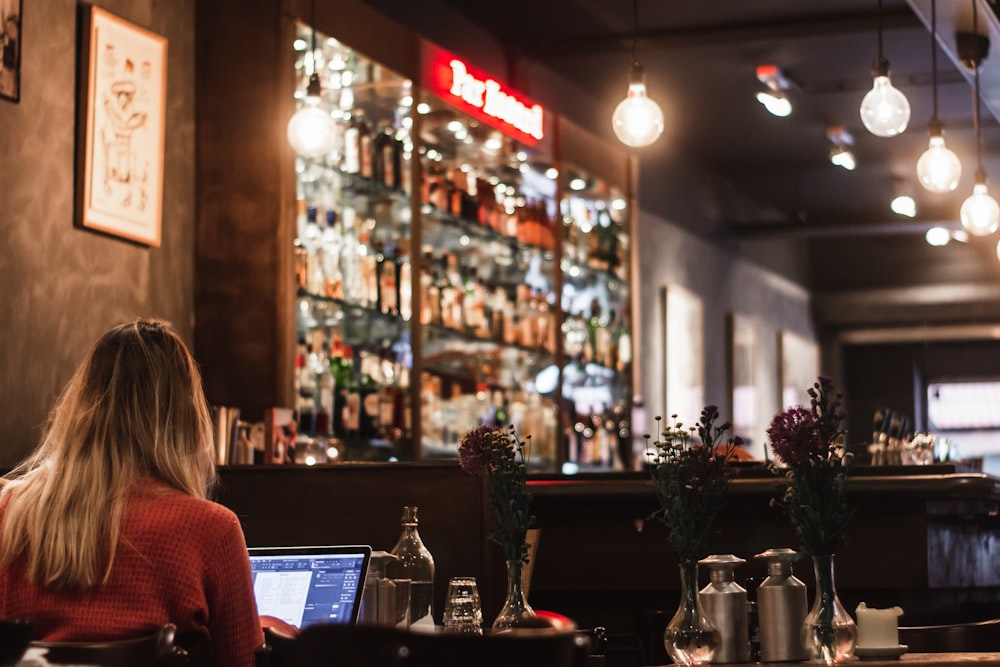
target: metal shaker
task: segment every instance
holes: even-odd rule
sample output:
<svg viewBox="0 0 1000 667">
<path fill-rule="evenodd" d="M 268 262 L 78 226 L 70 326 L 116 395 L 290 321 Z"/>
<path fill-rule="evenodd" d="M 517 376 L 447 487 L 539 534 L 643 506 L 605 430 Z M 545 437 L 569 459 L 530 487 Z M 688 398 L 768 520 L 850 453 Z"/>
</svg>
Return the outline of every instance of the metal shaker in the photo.
<svg viewBox="0 0 1000 667">
<path fill-rule="evenodd" d="M 792 563 L 799 555 L 793 550 L 784 548 L 770 549 L 754 557 L 766 560 L 768 576 L 757 588 L 757 602 L 762 662 L 802 661 L 807 657 L 800 635 L 801 629 L 807 613 L 807 593 L 805 584 L 792 574 Z"/>
<path fill-rule="evenodd" d="M 734 571 L 737 566 L 745 563 L 745 560 L 733 555 L 712 555 L 699 561 L 701 565 L 706 566 L 710 572 L 710 582 L 698 594 L 706 615 L 720 632 L 720 641 L 711 663 L 747 663 L 750 659 L 750 651 L 748 621 L 748 607 L 746 590 L 734 581 Z"/>
</svg>

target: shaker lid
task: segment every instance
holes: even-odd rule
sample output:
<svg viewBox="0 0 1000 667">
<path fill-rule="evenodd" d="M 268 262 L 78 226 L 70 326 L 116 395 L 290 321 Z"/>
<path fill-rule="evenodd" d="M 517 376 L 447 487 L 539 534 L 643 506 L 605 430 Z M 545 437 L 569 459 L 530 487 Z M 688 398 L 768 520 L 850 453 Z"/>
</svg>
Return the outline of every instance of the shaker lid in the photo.
<svg viewBox="0 0 1000 667">
<path fill-rule="evenodd" d="M 730 554 L 722 554 L 720 555 L 711 555 L 698 561 L 700 564 L 712 569 L 725 569 L 732 570 L 737 566 L 746 563 L 746 559 Z"/>
<path fill-rule="evenodd" d="M 769 575 L 791 574 L 791 563 L 799 559 L 801 555 L 793 549 L 785 548 L 772 548 L 756 555 L 755 558 L 766 559 Z"/>
</svg>

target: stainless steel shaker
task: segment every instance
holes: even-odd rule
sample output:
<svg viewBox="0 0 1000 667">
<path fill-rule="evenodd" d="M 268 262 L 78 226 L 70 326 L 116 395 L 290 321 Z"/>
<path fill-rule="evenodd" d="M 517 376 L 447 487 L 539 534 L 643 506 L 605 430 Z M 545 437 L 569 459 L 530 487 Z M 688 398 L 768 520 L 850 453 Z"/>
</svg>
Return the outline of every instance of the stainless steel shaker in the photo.
<svg viewBox="0 0 1000 667">
<path fill-rule="evenodd" d="M 719 631 L 720 641 L 711 663 L 747 663 L 750 659 L 750 649 L 748 623 L 748 607 L 746 590 L 734 581 L 734 571 L 737 566 L 745 563 L 745 559 L 729 554 L 724 555 L 712 555 L 699 561 L 699 564 L 706 566 L 710 572 L 710 582 L 699 593 L 700 600 L 706 615 Z"/>
<path fill-rule="evenodd" d="M 807 657 L 800 635 L 801 629 L 807 613 L 807 593 L 805 584 L 792 574 L 792 562 L 798 558 L 798 554 L 789 548 L 770 549 L 754 557 L 766 560 L 768 576 L 757 588 L 757 602 L 762 662 L 804 661 Z"/>
</svg>

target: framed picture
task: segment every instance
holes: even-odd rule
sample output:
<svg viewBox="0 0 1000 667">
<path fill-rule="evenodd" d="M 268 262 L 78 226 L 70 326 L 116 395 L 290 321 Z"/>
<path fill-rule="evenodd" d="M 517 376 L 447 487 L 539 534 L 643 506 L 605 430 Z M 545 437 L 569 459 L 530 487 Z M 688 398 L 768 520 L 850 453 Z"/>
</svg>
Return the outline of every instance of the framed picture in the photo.
<svg viewBox="0 0 1000 667">
<path fill-rule="evenodd" d="M 83 4 L 80 80 L 77 199 L 78 225 L 152 246 L 160 246 L 165 119 L 167 40 L 97 7 Z"/>
<path fill-rule="evenodd" d="M 18 103 L 20 95 L 20 69 L 22 0 L 0 0 L 0 97 L 13 101 Z"/>
<path fill-rule="evenodd" d="M 819 374 L 819 349 L 816 342 L 789 331 L 780 331 L 778 337 L 781 385 L 781 409 L 798 405 L 808 407 L 810 402 L 807 392 L 813 385 Z"/>
<path fill-rule="evenodd" d="M 665 340 L 664 358 L 666 366 L 664 374 L 665 382 L 664 392 L 666 404 L 664 418 L 676 413 L 680 420 L 687 424 L 695 424 L 704 406 L 703 304 L 695 294 L 681 287 L 668 286 L 663 291 L 665 320 L 664 324 Z"/>
<path fill-rule="evenodd" d="M 740 436 L 747 444 L 755 446 L 763 441 L 763 431 L 758 418 L 761 400 L 758 384 L 757 364 L 758 360 L 758 335 L 756 321 L 751 317 L 736 313 L 730 313 L 727 324 L 728 350 L 728 364 L 727 373 L 729 381 L 730 415 L 734 435 Z"/>
</svg>

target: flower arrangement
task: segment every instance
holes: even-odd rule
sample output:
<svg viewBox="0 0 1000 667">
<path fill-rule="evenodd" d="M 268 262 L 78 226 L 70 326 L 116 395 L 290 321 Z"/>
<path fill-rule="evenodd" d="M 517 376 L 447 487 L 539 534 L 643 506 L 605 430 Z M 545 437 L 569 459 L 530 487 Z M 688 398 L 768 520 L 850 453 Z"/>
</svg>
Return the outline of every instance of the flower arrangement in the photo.
<svg viewBox="0 0 1000 667">
<path fill-rule="evenodd" d="M 504 547 L 506 561 L 520 565 L 527 563 L 526 533 L 528 529 L 534 526 L 535 518 L 531 511 L 531 495 L 526 488 L 527 476 L 525 452 L 529 445 L 520 440 L 514 426 L 506 427 L 491 425 L 482 425 L 470 431 L 463 437 L 458 450 L 460 466 L 468 474 L 489 479 L 491 491 L 491 505 L 495 521 L 490 538 Z"/>
<path fill-rule="evenodd" d="M 717 426 L 718 408 L 712 404 L 704 408 L 697 426 L 685 429 L 673 414 L 674 424 L 662 430 L 658 439 L 652 443 L 655 450 L 649 452 L 653 484 L 660 506 L 651 516 L 665 525 L 672 546 L 680 563 L 694 563 L 709 554 L 708 540 L 713 522 L 723 507 L 733 469 L 727 464 L 741 440 L 737 437 L 722 443 L 724 433 L 732 427 L 728 422 Z M 650 435 L 646 435 L 648 449 Z"/>
<path fill-rule="evenodd" d="M 848 472 L 852 458 L 843 445 L 845 411 L 842 407 L 842 394 L 835 389 L 831 378 L 821 375 L 809 391 L 810 407 L 790 407 L 776 415 L 766 432 L 777 461 L 771 465 L 772 472 L 784 477 L 786 486 L 783 498 L 772 500 L 772 504 L 782 509 L 794 527 L 804 553 L 811 555 L 832 555 L 845 544 L 847 527 L 853 514 L 847 500 Z"/>
</svg>

